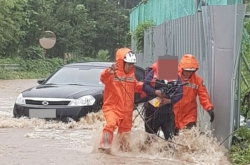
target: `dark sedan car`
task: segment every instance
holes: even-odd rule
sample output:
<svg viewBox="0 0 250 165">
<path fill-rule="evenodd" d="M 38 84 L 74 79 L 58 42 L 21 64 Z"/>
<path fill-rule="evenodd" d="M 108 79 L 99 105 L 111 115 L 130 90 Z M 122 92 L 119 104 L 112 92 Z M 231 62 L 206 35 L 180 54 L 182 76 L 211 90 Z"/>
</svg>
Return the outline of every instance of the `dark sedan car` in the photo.
<svg viewBox="0 0 250 165">
<path fill-rule="evenodd" d="M 91 112 L 97 112 L 101 109 L 103 97 L 103 93 L 104 85 L 100 81 L 100 75 L 102 70 L 106 68 L 111 66 L 112 63 L 108 62 L 87 62 L 85 63 L 78 63 L 70 64 L 66 65 L 59 69 L 54 73 L 46 79 L 38 80 L 39 85 L 35 87 L 30 88 L 20 93 L 17 98 L 14 107 L 13 111 L 14 117 L 18 117 L 25 116 L 31 118 L 60 119 L 64 121 L 68 121 L 69 117 L 78 122 L 80 118 Z M 136 71 L 136 77 L 138 81 L 144 81 L 144 69 L 143 69 L 135 65 Z M 136 94 L 136 99 L 140 98 L 140 94 Z"/>
</svg>

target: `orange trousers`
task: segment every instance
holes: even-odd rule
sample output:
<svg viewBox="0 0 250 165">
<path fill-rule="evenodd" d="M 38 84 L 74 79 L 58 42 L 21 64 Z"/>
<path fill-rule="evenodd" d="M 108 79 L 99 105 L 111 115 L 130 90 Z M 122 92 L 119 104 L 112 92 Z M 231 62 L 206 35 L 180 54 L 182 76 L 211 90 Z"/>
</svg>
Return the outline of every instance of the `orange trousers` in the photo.
<svg viewBox="0 0 250 165">
<path fill-rule="evenodd" d="M 106 125 L 104 127 L 103 131 L 106 132 L 113 133 L 118 126 L 118 133 L 123 133 L 130 132 L 132 127 L 132 121 L 133 111 L 125 111 L 125 113 L 116 113 L 118 112 L 111 110 L 110 110 L 103 112 L 103 113 L 106 120 Z"/>
</svg>

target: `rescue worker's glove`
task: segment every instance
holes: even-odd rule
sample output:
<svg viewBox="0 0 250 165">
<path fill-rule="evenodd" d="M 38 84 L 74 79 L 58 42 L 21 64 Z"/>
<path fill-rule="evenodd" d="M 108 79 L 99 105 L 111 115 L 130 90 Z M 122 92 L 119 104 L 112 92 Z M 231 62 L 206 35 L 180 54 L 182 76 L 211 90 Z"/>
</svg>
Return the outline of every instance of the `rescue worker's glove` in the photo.
<svg viewBox="0 0 250 165">
<path fill-rule="evenodd" d="M 209 110 L 208 111 L 208 112 L 210 116 L 210 122 L 212 123 L 214 120 L 215 114 L 214 116 L 214 111 L 215 110 L 211 109 Z"/>
</svg>

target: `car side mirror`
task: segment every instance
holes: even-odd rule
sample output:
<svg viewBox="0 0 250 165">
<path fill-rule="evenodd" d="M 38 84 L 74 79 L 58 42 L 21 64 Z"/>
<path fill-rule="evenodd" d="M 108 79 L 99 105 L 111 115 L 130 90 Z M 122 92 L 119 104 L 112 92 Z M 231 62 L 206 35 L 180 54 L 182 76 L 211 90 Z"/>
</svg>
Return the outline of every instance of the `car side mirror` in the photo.
<svg viewBox="0 0 250 165">
<path fill-rule="evenodd" d="M 39 84 L 42 84 L 45 80 L 46 79 L 41 79 L 37 80 L 38 85 Z"/>
</svg>

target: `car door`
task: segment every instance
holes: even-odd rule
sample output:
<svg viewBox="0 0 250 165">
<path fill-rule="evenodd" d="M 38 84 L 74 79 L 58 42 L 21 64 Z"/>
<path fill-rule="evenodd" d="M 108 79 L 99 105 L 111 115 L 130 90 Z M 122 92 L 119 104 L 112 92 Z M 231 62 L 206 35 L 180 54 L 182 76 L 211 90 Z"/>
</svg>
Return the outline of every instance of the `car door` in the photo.
<svg viewBox="0 0 250 165">
<path fill-rule="evenodd" d="M 138 81 L 139 81 L 143 82 L 145 79 L 145 69 L 142 68 L 138 66 L 135 66 L 135 70 L 136 68 L 135 72 L 135 76 L 137 80 Z M 137 100 L 141 99 L 140 94 L 139 93 L 135 93 L 135 100 Z"/>
</svg>

